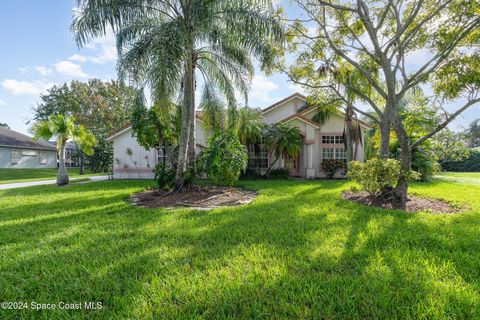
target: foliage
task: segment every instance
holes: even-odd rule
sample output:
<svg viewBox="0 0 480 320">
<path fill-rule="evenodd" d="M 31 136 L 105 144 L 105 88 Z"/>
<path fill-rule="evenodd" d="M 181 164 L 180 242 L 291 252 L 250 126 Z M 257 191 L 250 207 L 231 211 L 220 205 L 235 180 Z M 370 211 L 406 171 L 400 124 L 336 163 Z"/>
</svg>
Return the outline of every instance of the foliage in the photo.
<svg viewBox="0 0 480 320">
<path fill-rule="evenodd" d="M 247 167 L 248 161 L 248 152 L 245 146 L 241 144 L 236 134 L 229 132 L 219 132 L 212 135 L 209 139 L 206 147 L 203 151 L 201 158 L 206 175 L 216 183 L 232 184 L 239 179 L 241 171 Z"/>
<path fill-rule="evenodd" d="M 258 168 L 246 168 L 245 170 L 241 172 L 239 180 L 256 180 L 262 178 L 262 176 Z"/>
<path fill-rule="evenodd" d="M 275 168 L 277 169 L 272 169 L 272 170 L 268 172 L 267 178 L 271 180 L 284 180 L 289 178 L 290 174 L 288 169 L 284 168 Z"/>
<path fill-rule="evenodd" d="M 174 185 L 175 172 L 175 168 L 163 163 L 159 163 L 155 166 L 154 171 L 154 180 L 159 190 L 170 190 Z"/>
<path fill-rule="evenodd" d="M 480 172 L 480 151 L 476 150 L 471 150 L 466 158 L 461 161 L 457 161 L 453 160 L 447 161 L 441 163 L 442 170 L 446 171 L 461 172 Z"/>
<path fill-rule="evenodd" d="M 0 121 L 0 127 L 1 127 L 5 128 L 10 129 L 9 125 L 6 123 L 1 123 Z"/>
<path fill-rule="evenodd" d="M 83 125 L 87 130 L 93 134 L 98 142 L 92 154 L 86 156 L 85 161 L 86 165 L 94 172 L 106 172 L 112 166 L 113 151 L 112 147 L 105 140 L 106 136 L 129 121 L 134 107 L 134 100 L 136 96 L 135 90 L 122 82 L 114 81 L 106 82 L 96 79 L 92 79 L 87 82 L 74 81 L 50 88 L 46 94 L 41 95 L 41 101 L 34 110 L 34 120 L 48 120 L 51 115 L 68 115 L 74 117 L 77 124 Z"/>
<path fill-rule="evenodd" d="M 265 137 L 265 141 L 270 155 L 276 155 L 274 160 L 271 164 L 270 162 L 270 166 L 267 170 L 267 177 L 268 173 L 281 156 L 285 156 L 287 155 L 293 157 L 298 155 L 303 145 L 302 137 L 298 128 L 287 123 L 278 123 L 269 127 L 267 130 Z"/>
<path fill-rule="evenodd" d="M 236 131 L 241 143 L 245 145 L 248 143 L 256 143 L 261 141 L 265 127 L 264 119 L 260 111 L 247 107 L 243 107 L 238 110 L 238 118 L 236 122 Z"/>
<path fill-rule="evenodd" d="M 348 164 L 348 171 L 347 175 L 361 186 L 363 190 L 367 192 L 372 197 L 378 197 L 386 190 L 392 190 L 401 175 L 406 175 L 409 180 L 416 180 L 420 177 L 415 172 L 402 173 L 399 161 L 392 159 L 381 159 L 375 158 L 364 162 L 353 161 Z"/>
<path fill-rule="evenodd" d="M 433 137 L 432 142 L 432 150 L 434 154 L 435 158 L 441 165 L 446 162 L 459 161 L 466 159 L 469 155 L 469 149 L 467 148 L 462 136 L 460 133 L 455 133 L 450 130 L 446 128 Z"/>
<path fill-rule="evenodd" d="M 180 96 L 182 109 L 182 123 L 178 151 L 176 179 L 177 186 L 182 185 L 183 173 L 188 167 L 195 167 L 195 94 L 197 83 L 197 76 L 201 77 L 203 85 L 200 107 L 205 113 L 205 123 L 209 132 L 224 130 L 225 106 L 232 115 L 237 106 L 236 92 L 240 93 L 246 100 L 250 82 L 255 72 L 251 57 L 259 59 L 261 70 L 268 70 L 273 64 L 277 48 L 283 45 L 284 33 L 281 12 L 276 11 L 272 0 L 253 0 L 243 1 L 165 0 L 111 1 L 77 0 L 77 6 L 80 12 L 74 19 L 71 26 L 78 45 L 84 46 L 90 39 L 105 35 L 109 27 L 114 30 L 117 44 L 119 73 L 122 78 L 128 77 L 140 85 L 149 87 L 154 103 L 167 104 Z M 229 116 L 231 122 L 236 118 Z M 234 126 L 230 122 L 229 129 Z"/>
<path fill-rule="evenodd" d="M 153 184 L 149 181 L 116 180 L 75 185 L 61 189 L 45 186 L 0 191 L 0 215 L 1 233 L 0 285 L 2 299 L 6 301 L 57 301 L 60 292 L 62 301 L 82 301 L 87 297 L 101 297 L 104 307 L 96 310 L 0 310 L 1 320 L 48 318 L 79 320 L 88 317 L 97 319 L 128 319 L 249 318 L 302 319 L 309 318 L 340 319 L 441 319 L 449 315 L 461 319 L 479 318 L 480 270 L 476 267 L 480 259 L 478 222 L 480 218 L 480 185 L 443 182 L 412 184 L 412 191 L 421 197 L 438 198 L 468 206 L 464 213 L 452 215 L 408 214 L 379 209 L 341 200 L 338 195 L 353 183 L 346 181 L 264 181 L 242 182 L 243 187 L 258 191 L 259 196 L 249 205 L 202 212 L 190 209 L 145 209 L 133 206 L 125 199 Z M 348 306 L 340 297 L 348 297 Z"/>
<path fill-rule="evenodd" d="M 326 159 L 322 161 L 321 166 L 322 170 L 326 172 L 327 176 L 327 178 L 333 178 L 336 172 L 341 169 L 346 169 L 346 165 L 345 164 L 342 160 L 336 159 Z"/>
<path fill-rule="evenodd" d="M 470 123 L 469 127 L 465 130 L 464 134 L 466 139 L 468 143 L 468 146 L 472 148 L 479 147 L 480 147 L 480 119 L 476 119 Z"/>
</svg>

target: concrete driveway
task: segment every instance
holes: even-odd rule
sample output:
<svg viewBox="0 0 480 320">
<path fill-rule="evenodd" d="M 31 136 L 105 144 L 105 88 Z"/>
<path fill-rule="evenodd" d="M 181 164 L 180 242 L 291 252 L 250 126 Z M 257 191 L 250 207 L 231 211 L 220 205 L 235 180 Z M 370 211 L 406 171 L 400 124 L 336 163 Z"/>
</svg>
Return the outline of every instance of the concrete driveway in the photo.
<svg viewBox="0 0 480 320">
<path fill-rule="evenodd" d="M 0 184 L 0 190 L 5 190 L 10 189 L 27 187 L 43 185 L 47 185 L 54 184 L 56 183 L 56 179 L 52 179 L 53 180 L 30 181 L 32 182 L 23 182 L 4 184 Z M 90 180 L 84 182 L 91 182 L 108 180 L 108 176 L 104 175 L 100 175 L 102 176 L 91 176 L 83 178 L 71 178 L 70 181 L 72 182 L 76 180 L 81 180 L 87 178 Z"/>
</svg>

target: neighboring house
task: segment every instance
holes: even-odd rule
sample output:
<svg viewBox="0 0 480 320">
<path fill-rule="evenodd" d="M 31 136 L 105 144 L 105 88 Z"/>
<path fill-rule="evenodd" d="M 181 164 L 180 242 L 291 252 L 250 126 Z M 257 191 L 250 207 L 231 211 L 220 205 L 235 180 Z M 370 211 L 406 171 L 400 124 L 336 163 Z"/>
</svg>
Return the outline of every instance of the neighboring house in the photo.
<svg viewBox="0 0 480 320">
<path fill-rule="evenodd" d="M 71 142 L 66 142 L 65 149 L 64 157 L 65 161 L 65 166 L 68 167 L 79 167 L 80 165 L 80 161 L 79 152 L 80 152 L 75 144 Z M 48 142 L 54 146 L 58 145 L 56 141 L 50 141 Z M 57 157 L 57 168 L 59 165 L 59 160 Z"/>
<path fill-rule="evenodd" d="M 304 145 L 299 155 L 295 157 L 283 157 L 275 164 L 273 168 L 288 168 L 291 176 L 307 178 L 319 178 L 327 176 L 321 168 L 321 162 L 325 159 L 338 159 L 346 162 L 346 156 L 343 133 L 345 124 L 344 117 L 341 113 L 333 115 L 322 125 L 312 120 L 316 109 L 312 107 L 306 108 L 306 97 L 298 93 L 295 93 L 261 111 L 264 118 L 265 123 L 270 124 L 281 122 L 289 123 L 299 128 L 303 139 Z M 107 141 L 113 141 L 114 147 L 114 162 L 113 166 L 114 178 L 126 179 L 153 178 L 152 169 L 157 162 L 162 161 L 163 153 L 156 150 L 147 151 L 137 143 L 136 139 L 132 135 L 132 127 L 128 125 L 107 136 Z M 255 146 L 251 145 L 247 146 L 249 151 L 249 167 L 259 168 L 262 173 L 266 171 L 269 165 L 274 159 L 274 155 L 269 155 L 264 143 Z M 197 152 L 205 145 L 206 139 L 201 119 L 203 114 L 197 111 L 196 124 L 196 134 Z M 364 161 L 363 136 L 371 127 L 366 123 L 359 121 L 362 133 L 362 143 L 356 146 L 356 160 Z M 339 171 L 336 176 L 339 177 L 343 176 L 343 172 Z"/>
<path fill-rule="evenodd" d="M 56 168 L 56 148 L 47 142 L 41 141 L 34 141 L 31 137 L 0 126 L 0 168 Z"/>
</svg>

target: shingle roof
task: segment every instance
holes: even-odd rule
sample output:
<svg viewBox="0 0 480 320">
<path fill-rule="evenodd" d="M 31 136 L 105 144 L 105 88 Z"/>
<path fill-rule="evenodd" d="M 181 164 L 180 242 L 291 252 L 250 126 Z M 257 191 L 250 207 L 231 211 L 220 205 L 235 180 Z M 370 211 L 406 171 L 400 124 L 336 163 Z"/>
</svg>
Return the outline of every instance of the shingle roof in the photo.
<svg viewBox="0 0 480 320">
<path fill-rule="evenodd" d="M 9 129 L 0 127 L 0 146 L 9 146 L 13 147 L 33 149 L 50 150 L 56 150 L 56 147 L 47 142 L 41 141 L 34 141 L 33 138 L 28 136 Z"/>
</svg>

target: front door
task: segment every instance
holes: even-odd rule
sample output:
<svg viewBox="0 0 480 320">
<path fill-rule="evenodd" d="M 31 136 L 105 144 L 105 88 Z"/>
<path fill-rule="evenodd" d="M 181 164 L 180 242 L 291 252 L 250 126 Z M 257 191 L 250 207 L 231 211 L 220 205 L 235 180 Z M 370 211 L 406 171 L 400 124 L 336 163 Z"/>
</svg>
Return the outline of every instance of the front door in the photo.
<svg viewBox="0 0 480 320">
<path fill-rule="evenodd" d="M 300 156 L 298 155 L 293 157 L 287 156 L 286 163 L 286 168 L 288 168 L 291 176 L 300 176 Z"/>
</svg>

